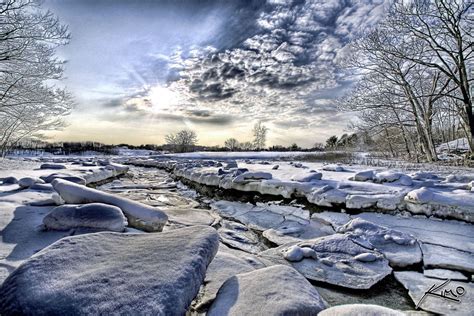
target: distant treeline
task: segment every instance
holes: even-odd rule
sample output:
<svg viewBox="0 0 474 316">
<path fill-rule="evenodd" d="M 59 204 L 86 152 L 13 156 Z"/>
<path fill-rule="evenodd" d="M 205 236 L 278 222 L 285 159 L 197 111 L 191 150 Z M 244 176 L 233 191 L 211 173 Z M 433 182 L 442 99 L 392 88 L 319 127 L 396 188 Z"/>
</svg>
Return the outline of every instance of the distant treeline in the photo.
<svg viewBox="0 0 474 316">
<path fill-rule="evenodd" d="M 11 150 L 11 152 L 19 152 L 35 154 L 36 153 L 49 153 L 57 155 L 62 155 L 81 154 L 87 152 L 92 152 L 101 153 L 109 155 L 119 154 L 120 148 L 151 150 L 163 150 L 159 146 L 151 144 L 135 146 L 127 144 L 111 145 L 105 144 L 98 142 L 87 141 L 83 142 L 56 142 L 52 143 L 46 142 L 39 142 L 35 141 L 33 142 L 23 142 Z"/>
</svg>

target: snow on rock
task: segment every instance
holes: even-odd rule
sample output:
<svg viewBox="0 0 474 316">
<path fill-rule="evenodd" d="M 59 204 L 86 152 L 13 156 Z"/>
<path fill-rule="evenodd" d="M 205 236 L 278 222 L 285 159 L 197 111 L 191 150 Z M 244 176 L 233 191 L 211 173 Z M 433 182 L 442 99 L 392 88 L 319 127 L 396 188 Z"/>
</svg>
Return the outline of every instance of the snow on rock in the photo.
<svg viewBox="0 0 474 316">
<path fill-rule="evenodd" d="M 165 208 L 161 210 L 168 216 L 167 228 L 170 229 L 180 228 L 188 226 L 205 225 L 211 226 L 216 222 L 216 218 L 210 214 L 208 210 L 193 208 L 184 208 L 181 207 L 177 208 Z"/>
<path fill-rule="evenodd" d="M 446 290 L 450 290 L 456 295 L 456 290 L 460 291 L 464 290 L 463 295 L 458 297 L 459 302 L 456 302 L 433 295 L 426 295 L 419 307 L 424 310 L 430 312 L 443 315 L 472 315 L 472 311 L 474 310 L 474 283 L 470 282 L 451 281 L 438 290 L 433 291 L 439 295 Z M 447 280 L 441 280 L 433 278 L 428 278 L 421 273 L 409 271 L 404 271 L 402 272 L 394 272 L 395 278 L 409 291 L 408 293 L 415 305 L 418 304 L 425 294 L 428 291 L 434 287 L 440 286 Z M 457 299 L 448 293 L 447 295 L 451 298 Z"/>
<path fill-rule="evenodd" d="M 428 203 L 433 200 L 434 196 L 434 194 L 432 190 L 428 188 L 424 187 L 417 189 L 409 192 L 405 197 L 405 199 L 407 202 L 419 204 L 424 204 Z"/>
<path fill-rule="evenodd" d="M 0 179 L 0 181 L 1 181 L 3 185 L 8 184 L 16 184 L 18 183 L 18 179 L 16 177 L 10 176 L 9 177 L 5 177 Z"/>
<path fill-rule="evenodd" d="M 358 218 L 352 220 L 337 230 L 338 233 L 344 233 L 350 237 L 355 242 L 363 247 L 371 249 L 376 249 L 384 255 L 389 260 L 391 267 L 404 267 L 422 262 L 422 254 L 419 245 L 415 238 L 411 235 L 392 229 Z"/>
<path fill-rule="evenodd" d="M 347 195 L 346 200 L 346 208 L 351 209 L 365 209 L 375 207 L 385 210 L 396 210 L 403 201 L 404 193 L 381 193 L 379 194 L 351 194 Z"/>
<path fill-rule="evenodd" d="M 245 172 L 233 178 L 232 182 L 237 183 L 246 183 L 251 181 L 268 180 L 272 179 L 272 174 L 267 172 Z"/>
<path fill-rule="evenodd" d="M 463 220 L 474 224 L 474 196 L 470 191 L 462 190 L 450 190 L 448 191 L 440 189 L 422 187 L 422 188 L 411 191 L 404 198 L 408 210 L 413 213 L 420 214 L 424 214 L 429 216 L 434 215 L 438 217 L 450 217 Z"/>
<path fill-rule="evenodd" d="M 460 281 L 468 281 L 468 277 L 466 277 L 463 273 L 456 271 L 444 269 L 424 269 L 423 274 L 427 277 L 440 279 L 444 280 L 451 279 L 449 280 Z"/>
<path fill-rule="evenodd" d="M 324 211 L 320 213 L 316 213 L 312 214 L 311 219 L 316 218 L 321 220 L 326 223 L 330 224 L 335 229 L 345 224 L 351 220 L 351 218 L 349 214 L 340 212 Z"/>
<path fill-rule="evenodd" d="M 224 218 L 235 220 L 244 224 L 250 228 L 260 231 L 264 231 L 271 228 L 277 227 L 282 224 L 286 220 L 292 220 L 306 222 L 309 220 L 309 211 L 297 207 L 258 203 L 256 206 L 249 203 L 231 202 L 222 200 L 211 204 L 211 209 Z"/>
<path fill-rule="evenodd" d="M 465 152 L 469 151 L 469 143 L 468 139 L 466 137 L 462 138 L 459 138 L 449 142 L 443 143 L 436 147 L 436 152 L 440 153 L 443 152 L 457 152 L 455 151 Z"/>
<path fill-rule="evenodd" d="M 331 186 L 327 185 L 323 187 L 315 189 L 306 195 L 307 200 L 311 203 L 321 206 L 331 207 L 339 205 L 346 203 L 346 198 L 348 195 L 348 193 L 342 190 L 334 188 Z"/>
<path fill-rule="evenodd" d="M 91 171 L 83 174 L 82 175 L 86 182 L 86 184 L 97 183 L 105 180 L 111 178 L 124 174 L 128 171 L 128 166 L 121 165 L 119 164 L 111 163 L 103 167 L 91 169 Z"/>
<path fill-rule="evenodd" d="M 135 314 L 184 315 L 193 299 L 198 292 L 205 275 L 206 269 L 218 250 L 218 237 L 215 229 L 205 226 L 196 226 L 155 234 L 96 233 L 64 238 L 38 253 L 24 263 L 7 278 L 0 288 L 0 310 L 6 314 L 63 314 L 67 311 L 77 314 Z"/>
<path fill-rule="evenodd" d="M 233 315 L 315 315 L 327 307 L 315 288 L 302 276 L 292 268 L 284 265 L 277 265 L 270 267 L 261 269 L 251 272 L 239 274 L 228 279 L 219 290 L 216 297 L 207 314 L 210 316 Z"/>
<path fill-rule="evenodd" d="M 259 240 L 258 235 L 249 229 L 244 225 L 231 221 L 221 220 L 221 226 L 218 230 L 219 235 L 222 242 L 227 245 L 234 248 L 242 250 L 247 252 L 256 254 L 266 249 L 266 248 Z"/>
<path fill-rule="evenodd" d="M 67 169 L 67 167 L 65 165 L 61 164 L 47 163 L 43 163 L 45 164 L 41 164 L 40 169 L 53 169 L 58 170 L 63 169 Z"/>
<path fill-rule="evenodd" d="M 47 176 L 41 176 L 39 177 L 47 183 L 51 183 L 54 179 L 58 179 L 57 178 L 66 180 L 72 182 L 85 185 L 86 183 L 85 179 L 79 176 L 77 176 L 65 173 L 54 173 Z"/>
<path fill-rule="evenodd" d="M 375 179 L 375 174 L 377 173 L 373 170 L 364 170 L 366 171 L 361 171 L 356 173 L 351 179 L 355 181 L 361 181 L 363 182 L 373 180 Z"/>
<path fill-rule="evenodd" d="M 441 268 L 459 270 L 471 273 L 474 273 L 474 254 L 469 252 L 462 251 L 455 249 L 426 243 L 422 243 L 421 247 L 423 254 L 423 263 L 426 268 Z"/>
<path fill-rule="evenodd" d="M 77 228 L 87 228 L 97 230 L 106 230 L 118 232 L 123 232 L 127 224 L 127 221 L 119 207 L 106 204 L 96 203 L 90 203 L 92 204 L 80 205 L 63 205 L 55 208 L 43 219 L 43 223 L 47 229 L 58 230 L 67 230 Z"/>
<path fill-rule="evenodd" d="M 388 262 L 381 254 L 363 247 L 353 242 L 348 236 L 340 234 L 335 234 L 328 236 L 322 237 L 297 243 L 293 245 L 285 245 L 262 252 L 260 256 L 276 263 L 283 263 L 284 259 L 307 278 L 312 280 L 319 281 L 348 288 L 359 289 L 368 289 L 391 273 L 392 270 L 388 264 Z M 370 261 L 365 261 L 369 256 L 373 256 Z M 371 255 L 358 256 L 365 253 L 373 254 Z"/>
<path fill-rule="evenodd" d="M 456 249 L 467 252 L 474 253 L 474 228 L 472 224 L 453 220 L 438 220 L 409 216 L 405 217 L 386 214 L 374 213 L 367 212 L 352 216 L 356 218 L 361 218 L 371 222 L 409 234 L 413 235 L 420 243 L 428 243 Z"/>
<path fill-rule="evenodd" d="M 236 250 L 231 250 L 220 244 L 218 252 L 208 267 L 203 285 L 192 307 L 195 310 L 199 312 L 206 308 L 215 298 L 219 289 L 227 279 L 237 274 L 249 272 L 265 267 L 264 263 L 260 262 L 257 257 L 247 253 Z"/>
<path fill-rule="evenodd" d="M 420 171 L 416 171 L 418 172 L 415 172 L 410 175 L 413 180 L 425 181 L 428 180 L 439 180 L 439 177 L 436 175 L 432 173 Z"/>
<path fill-rule="evenodd" d="M 20 188 L 29 188 L 35 184 L 39 183 L 40 184 L 44 184 L 45 182 L 41 179 L 34 177 L 23 177 L 25 178 L 21 178 L 18 182 L 18 186 L 19 184 Z"/>
<path fill-rule="evenodd" d="M 228 161 L 225 166 L 224 169 L 228 170 L 234 168 L 238 168 L 238 165 L 236 161 L 234 160 L 230 160 L 232 161 Z"/>
<path fill-rule="evenodd" d="M 381 316 L 379 315 L 388 316 L 405 316 L 406 314 L 402 312 L 385 307 L 377 305 L 365 304 L 346 304 L 342 305 L 334 306 L 324 310 L 317 315 L 320 316 L 351 316 L 355 315 L 366 316 Z"/>
<path fill-rule="evenodd" d="M 128 221 L 131 226 L 148 232 L 161 231 L 166 223 L 168 218 L 166 214 L 159 209 L 134 201 L 118 196 L 107 193 L 61 179 L 55 179 L 52 183 L 53 187 L 60 195 L 65 202 L 71 204 L 81 204 L 98 202 L 113 205 L 119 207 L 127 217 Z"/>
<path fill-rule="evenodd" d="M 344 172 L 348 171 L 342 166 L 337 164 L 330 164 L 322 167 L 322 170 L 328 171 L 339 172 Z"/>
<path fill-rule="evenodd" d="M 322 176 L 322 173 L 316 172 L 311 172 L 307 174 L 302 174 L 296 175 L 291 178 L 292 181 L 303 182 L 312 182 L 321 180 Z"/>
<path fill-rule="evenodd" d="M 375 181 L 380 183 L 389 182 L 394 182 L 405 176 L 406 177 L 407 177 L 405 174 L 397 172 L 389 171 L 384 171 L 382 172 L 377 172 L 375 176 Z"/>
<path fill-rule="evenodd" d="M 272 168 L 272 170 L 278 170 L 279 169 L 279 165 L 274 165 Z"/>
<path fill-rule="evenodd" d="M 306 222 L 291 221 L 287 220 L 280 225 L 264 231 L 262 236 L 271 242 L 277 245 L 283 245 L 292 242 L 296 242 L 304 240 L 317 238 L 335 233 L 333 228 L 329 224 L 317 219 L 313 219 Z"/>
</svg>

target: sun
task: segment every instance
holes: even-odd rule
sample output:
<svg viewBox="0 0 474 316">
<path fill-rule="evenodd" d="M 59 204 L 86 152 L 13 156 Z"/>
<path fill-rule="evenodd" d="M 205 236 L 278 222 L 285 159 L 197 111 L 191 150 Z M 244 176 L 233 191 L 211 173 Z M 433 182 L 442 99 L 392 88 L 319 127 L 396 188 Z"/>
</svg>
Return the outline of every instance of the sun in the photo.
<svg viewBox="0 0 474 316">
<path fill-rule="evenodd" d="M 154 112 L 160 112 L 169 110 L 179 103 L 179 97 L 176 92 L 171 90 L 168 88 L 160 86 L 155 87 L 151 88 L 149 93 L 149 97 L 151 104 L 151 110 Z"/>
</svg>

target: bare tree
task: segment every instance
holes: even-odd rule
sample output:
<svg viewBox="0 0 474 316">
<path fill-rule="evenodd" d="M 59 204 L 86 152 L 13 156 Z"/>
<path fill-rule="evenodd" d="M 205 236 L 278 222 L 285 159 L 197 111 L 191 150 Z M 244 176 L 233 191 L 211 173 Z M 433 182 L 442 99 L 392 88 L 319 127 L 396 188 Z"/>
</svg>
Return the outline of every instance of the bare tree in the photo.
<svg viewBox="0 0 474 316">
<path fill-rule="evenodd" d="M 470 67 L 474 61 L 474 48 L 473 44 L 474 32 L 474 17 L 471 11 L 474 5 L 471 0 L 448 0 L 426 1 L 416 0 L 414 1 L 397 1 L 392 10 L 393 14 L 389 15 L 389 22 L 393 27 L 394 33 L 407 34 L 403 39 L 406 45 L 410 45 L 415 52 L 409 55 L 399 51 L 392 52 L 399 57 L 432 69 L 444 75 L 452 81 L 453 87 L 443 92 L 446 95 L 459 101 L 459 113 L 469 130 L 471 152 L 474 151 L 474 116 L 472 108 L 472 101 L 471 90 L 473 78 L 469 78 Z"/>
<path fill-rule="evenodd" d="M 182 130 L 174 134 L 172 133 L 165 136 L 166 143 L 172 147 L 174 151 L 181 152 L 185 152 L 193 150 L 197 142 L 197 136 L 195 132 L 191 130 Z"/>
<path fill-rule="evenodd" d="M 253 129 L 254 141 L 254 145 L 255 149 L 260 150 L 264 148 L 265 148 L 267 132 L 268 132 L 268 128 L 260 121 L 254 125 Z"/>
<path fill-rule="evenodd" d="M 254 149 L 255 148 L 253 143 L 248 141 L 244 142 L 240 144 L 240 149 L 246 151 L 250 151 Z"/>
<path fill-rule="evenodd" d="M 5 0 L 0 3 L 0 121 L 3 123 L 0 128 L 0 154 L 5 155 L 9 148 L 25 137 L 38 137 L 41 131 L 56 129 L 62 126 L 61 117 L 69 112 L 73 104 L 71 96 L 64 88 L 56 86 L 54 83 L 62 78 L 64 62 L 58 59 L 55 55 L 57 47 L 68 43 L 69 39 L 68 29 L 50 12 L 41 10 L 39 2 L 31 0 Z"/>
<path fill-rule="evenodd" d="M 326 141 L 326 144 L 325 148 L 331 150 L 332 150 L 336 149 L 337 145 L 338 137 L 334 135 L 334 136 L 329 137 Z"/>
<path fill-rule="evenodd" d="M 240 145 L 236 138 L 230 138 L 226 140 L 224 146 L 231 151 L 235 151 L 235 150 L 239 149 Z"/>
</svg>

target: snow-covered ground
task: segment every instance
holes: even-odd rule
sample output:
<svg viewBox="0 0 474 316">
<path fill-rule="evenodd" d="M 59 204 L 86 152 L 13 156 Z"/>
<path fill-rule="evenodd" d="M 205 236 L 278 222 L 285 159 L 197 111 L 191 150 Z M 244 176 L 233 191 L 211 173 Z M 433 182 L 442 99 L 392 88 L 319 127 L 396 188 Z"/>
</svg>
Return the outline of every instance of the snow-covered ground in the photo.
<svg viewBox="0 0 474 316">
<path fill-rule="evenodd" d="M 164 157 L 171 158 L 203 159 L 271 159 L 291 157 L 306 156 L 310 155 L 315 156 L 321 156 L 325 155 L 325 152 L 303 152 L 299 151 L 283 152 L 274 152 L 263 151 L 259 152 L 193 152 L 185 153 L 169 154 L 165 154 Z"/>
<path fill-rule="evenodd" d="M 236 160 L 225 154 L 202 158 L 150 156 L 72 157 L 8 160 L 0 161 L 0 220 L 0 284 L 0 312 L 36 310 L 46 314 L 69 308 L 82 313 L 106 313 L 156 312 L 220 315 L 225 309 L 241 315 L 257 309 L 272 314 L 334 312 L 344 310 L 350 314 L 389 313 L 412 310 L 431 285 L 453 280 L 447 289 L 463 288 L 465 293 L 457 304 L 449 304 L 435 296 L 425 298 L 420 305 L 423 310 L 440 314 L 469 315 L 474 309 L 474 224 L 473 173 L 447 168 L 439 171 L 369 168 L 365 166 L 298 161 L 297 157 L 250 155 Z M 260 202 L 246 203 L 235 189 Z M 196 186 L 203 195 L 183 185 L 180 179 Z M 218 189 L 234 196 L 231 201 L 221 198 Z M 266 200 L 267 195 L 273 195 L 272 201 Z"/>
</svg>

